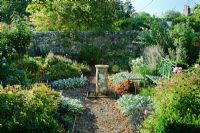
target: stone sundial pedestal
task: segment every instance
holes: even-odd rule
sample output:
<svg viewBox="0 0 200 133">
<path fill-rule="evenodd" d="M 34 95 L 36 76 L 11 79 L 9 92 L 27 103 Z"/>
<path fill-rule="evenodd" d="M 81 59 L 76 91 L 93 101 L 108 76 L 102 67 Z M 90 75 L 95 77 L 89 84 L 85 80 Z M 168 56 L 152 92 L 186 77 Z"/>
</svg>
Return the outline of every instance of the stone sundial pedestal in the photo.
<svg viewBox="0 0 200 133">
<path fill-rule="evenodd" d="M 94 92 L 88 92 L 88 97 L 108 97 L 103 94 L 106 94 L 108 91 L 108 67 L 110 66 L 106 65 L 95 65 L 96 71 L 96 91 Z"/>
</svg>

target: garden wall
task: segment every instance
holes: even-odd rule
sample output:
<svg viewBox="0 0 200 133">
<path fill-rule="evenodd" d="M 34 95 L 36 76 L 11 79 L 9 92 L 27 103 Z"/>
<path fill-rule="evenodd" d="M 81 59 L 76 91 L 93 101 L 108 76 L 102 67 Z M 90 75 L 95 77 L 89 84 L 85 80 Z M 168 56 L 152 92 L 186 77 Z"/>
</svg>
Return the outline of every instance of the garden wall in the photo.
<svg viewBox="0 0 200 133">
<path fill-rule="evenodd" d="M 138 52 L 139 48 L 138 45 L 134 44 L 133 42 L 138 34 L 138 31 L 131 31 L 105 32 L 101 33 L 89 32 L 85 31 L 83 32 L 73 32 L 75 33 L 69 32 L 65 33 L 61 32 L 37 32 L 32 42 L 32 45 L 30 49 L 30 53 L 36 55 L 44 55 L 51 51 L 54 53 L 59 54 L 69 54 L 72 52 L 76 52 L 79 46 L 85 44 L 94 45 L 100 48 L 104 45 L 109 45 L 116 48 L 117 49 L 122 49 L 127 51 L 128 52 Z"/>
</svg>

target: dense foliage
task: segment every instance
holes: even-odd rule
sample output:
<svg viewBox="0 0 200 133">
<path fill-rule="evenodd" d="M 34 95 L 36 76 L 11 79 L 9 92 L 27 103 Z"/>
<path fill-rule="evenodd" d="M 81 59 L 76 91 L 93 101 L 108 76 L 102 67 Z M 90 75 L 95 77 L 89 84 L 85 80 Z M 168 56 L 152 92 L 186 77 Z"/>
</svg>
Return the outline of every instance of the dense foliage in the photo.
<svg viewBox="0 0 200 133">
<path fill-rule="evenodd" d="M 150 28 L 145 28 L 138 37 L 138 39 L 142 42 L 144 46 L 159 45 L 163 48 L 166 53 L 167 51 L 167 49 L 171 47 L 172 47 L 172 42 L 168 32 L 168 27 L 165 21 L 161 20 L 163 19 L 152 17 L 154 18 L 150 18 L 151 22 L 148 23 L 148 27 Z"/>
<path fill-rule="evenodd" d="M 171 10 L 169 10 L 165 12 L 164 16 L 163 16 L 165 20 L 169 21 L 173 21 L 172 22 L 177 18 L 181 16 L 181 13 L 177 11 Z"/>
<path fill-rule="evenodd" d="M 45 78 L 43 79 L 48 80 L 52 80 L 68 78 L 73 77 L 78 77 L 82 75 L 80 74 L 87 74 L 90 70 L 89 66 L 82 64 L 74 62 L 71 60 L 61 56 L 56 56 L 52 54 L 49 54 L 45 60 L 45 65 L 46 69 Z"/>
<path fill-rule="evenodd" d="M 162 19 L 147 13 L 135 13 L 134 9 L 130 0 L 123 1 L 119 0 L 86 0 L 88 1 L 65 0 L 0 0 L 0 110 L 0 132 L 53 132 L 66 132 L 74 125 L 76 120 L 83 112 L 84 107 L 80 100 L 62 96 L 57 92 L 43 84 L 31 85 L 37 82 L 46 82 L 52 85 L 53 88 L 59 90 L 83 87 L 87 84 L 87 80 L 84 76 L 90 72 L 90 66 L 97 64 L 108 64 L 111 66 L 109 71 L 115 73 L 109 79 L 109 89 L 122 96 L 117 100 L 117 105 L 124 114 L 133 117 L 136 121 L 136 126 L 141 123 L 140 132 L 149 133 L 175 133 L 186 132 L 195 133 L 200 132 L 200 71 L 199 67 L 200 59 L 199 51 L 200 45 L 200 4 L 196 4 L 190 16 L 183 16 L 178 12 L 171 10 L 166 12 Z M 34 31 L 59 31 L 60 35 L 58 39 L 64 40 L 62 44 L 55 45 L 56 49 L 61 48 L 57 45 L 63 45 L 62 55 L 67 56 L 54 55 L 47 46 L 50 40 L 46 39 L 42 45 L 32 48 L 43 56 L 41 57 L 31 57 L 28 49 L 33 38 Z M 143 88 L 138 95 L 127 95 L 127 93 L 139 92 L 139 83 L 133 80 L 146 80 L 146 76 L 157 85 L 155 88 L 151 87 Z M 78 31 L 92 31 L 91 38 L 84 34 L 80 34 L 74 35 Z M 119 34 L 124 41 L 109 35 L 108 33 Z M 123 38 L 122 34 L 124 34 L 123 30 L 131 33 L 127 38 Z M 191 69 L 184 71 L 195 63 L 195 70 Z M 97 41 L 97 45 L 93 45 L 93 40 Z M 117 73 L 124 70 L 132 72 L 123 72 Z M 98 41 L 106 37 L 105 41 Z M 50 34 L 53 39 L 55 34 Z M 43 39 L 43 32 L 40 37 Z M 63 34 L 68 31 L 68 35 Z M 90 42 L 87 44 L 86 38 Z M 149 85 L 146 81 L 144 85 Z M 54 45 L 57 42 L 52 41 Z M 46 55 L 47 51 L 51 53 Z M 174 74 L 171 73 L 173 68 Z M 158 79 L 162 79 L 159 83 Z"/>
<path fill-rule="evenodd" d="M 200 93 L 200 77 L 200 70 L 198 69 L 191 72 L 174 75 L 169 81 L 162 81 L 161 84 L 157 87 L 155 92 L 153 96 L 155 109 L 155 112 L 147 118 L 142 126 L 142 127 L 141 131 L 146 133 L 150 132 L 161 133 L 168 133 L 172 132 L 176 133 L 185 132 L 195 133 L 200 131 L 200 124 L 199 126 L 200 120 L 200 115 L 199 117 L 200 111 L 200 97 L 199 99 Z"/>
<path fill-rule="evenodd" d="M 6 59 L 3 59 L 1 69 L 2 73 L 0 73 L 1 80 L 4 86 L 8 85 L 6 84 L 12 85 L 16 84 L 27 85 L 25 86 L 30 85 L 30 83 L 40 82 L 48 80 L 49 81 L 53 80 L 57 80 L 66 78 L 79 77 L 83 74 L 87 74 L 90 70 L 89 66 L 84 64 L 78 63 L 67 58 L 60 56 L 52 55 L 50 55 L 45 58 L 39 57 L 32 57 L 26 56 L 11 63 L 7 63 Z"/>
<path fill-rule="evenodd" d="M 30 15 L 30 14 L 26 12 L 26 9 L 31 0 L 0 0 L 0 22 L 5 22 L 9 24 L 13 21 L 14 21 L 16 17 L 24 17 Z"/>
<path fill-rule="evenodd" d="M 181 49 L 181 53 L 184 53 L 185 51 L 185 55 L 181 54 L 179 59 L 178 60 L 178 61 L 187 62 L 191 64 L 192 63 L 194 63 L 197 58 L 197 54 L 198 56 L 195 46 L 194 48 L 195 35 L 194 31 L 191 27 L 186 24 L 178 24 L 174 26 L 173 30 L 170 31 L 170 34 L 173 40 L 174 44 L 177 48 Z"/>
<path fill-rule="evenodd" d="M 29 46 L 30 45 L 33 34 L 33 33 L 29 26 L 25 23 L 21 21 L 18 22 L 7 27 L 1 31 L 0 32 L 0 53 L 1 53 L 0 57 L 8 57 L 17 58 L 14 56 L 21 56 L 25 54 L 27 49 Z"/>
<path fill-rule="evenodd" d="M 121 19 L 115 22 L 115 29 L 118 30 L 138 30 L 142 31 L 144 27 L 145 28 L 149 28 L 149 24 L 152 19 L 150 15 L 150 14 L 143 12 L 141 13 L 137 13 L 136 15 L 136 13 L 130 18 L 125 19 Z"/>
<path fill-rule="evenodd" d="M 26 52 L 27 49 L 30 44 L 32 37 L 33 33 L 28 25 L 27 25 L 23 22 L 19 21 L 18 23 L 11 25 L 8 27 L 7 27 L 0 31 L 0 75 L 0 81 L 2 81 L 4 85 L 9 84 L 21 84 L 26 85 L 27 83 L 27 77 L 24 71 L 16 68 L 11 67 L 10 64 L 14 59 L 18 59 L 23 57 Z"/>
<path fill-rule="evenodd" d="M 102 52 L 97 46 L 91 45 L 85 45 L 80 47 L 80 51 L 78 56 L 78 60 L 84 62 L 85 62 L 90 65 L 93 65 L 100 62 L 100 60 L 102 57 Z"/>
<path fill-rule="evenodd" d="M 56 113 L 59 106 L 60 100 L 61 99 L 60 95 L 56 92 L 43 85 L 34 85 L 31 90 L 22 90 L 20 86 L 15 86 L 13 87 L 9 86 L 5 88 L 0 90 L 0 107 L 1 105 L 0 114 L 0 122 L 2 126 L 1 125 L 0 131 L 3 132 L 49 132 L 53 133 L 56 132 L 60 132 L 62 129 L 58 122 L 56 118 Z"/>
<path fill-rule="evenodd" d="M 75 1 L 65 0 L 55 1 L 57 0 L 49 1 L 40 1 L 32 0 L 31 4 L 28 7 L 28 11 L 32 14 L 31 16 L 31 20 L 34 25 L 36 25 L 37 30 L 44 31 L 53 30 L 66 31 L 89 30 L 95 31 L 98 30 L 108 30 L 112 29 L 114 21 L 118 18 L 130 17 L 133 11 L 134 11 L 130 2 L 131 1 L 128 1 L 124 3 L 122 1 L 116 0 L 109 1 L 105 0 L 97 1 Z M 46 23 L 41 23 L 41 22 L 45 22 Z"/>
</svg>

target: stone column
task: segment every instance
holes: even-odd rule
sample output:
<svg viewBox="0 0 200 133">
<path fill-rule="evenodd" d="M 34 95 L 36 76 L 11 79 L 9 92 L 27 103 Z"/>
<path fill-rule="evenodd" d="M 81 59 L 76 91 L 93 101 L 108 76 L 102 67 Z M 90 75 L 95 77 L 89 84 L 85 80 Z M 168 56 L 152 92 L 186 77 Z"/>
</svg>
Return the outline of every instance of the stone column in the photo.
<svg viewBox="0 0 200 133">
<path fill-rule="evenodd" d="M 106 65 L 95 65 L 96 69 L 96 94 L 101 93 L 106 93 L 108 90 L 108 67 L 110 66 Z"/>
</svg>

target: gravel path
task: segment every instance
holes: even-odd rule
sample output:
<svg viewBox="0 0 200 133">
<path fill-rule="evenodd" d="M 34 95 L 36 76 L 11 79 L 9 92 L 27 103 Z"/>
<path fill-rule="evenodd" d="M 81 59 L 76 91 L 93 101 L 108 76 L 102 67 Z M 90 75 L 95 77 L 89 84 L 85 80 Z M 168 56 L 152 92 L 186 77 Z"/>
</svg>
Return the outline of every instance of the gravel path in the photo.
<svg viewBox="0 0 200 133">
<path fill-rule="evenodd" d="M 128 119 L 126 116 L 123 116 L 119 109 L 116 106 L 116 100 L 109 98 L 96 98 L 90 99 L 86 98 L 86 96 L 87 92 L 92 90 L 93 92 L 95 89 L 95 77 L 93 74 L 89 79 L 89 84 L 84 88 L 75 89 L 71 90 L 65 90 L 63 91 L 63 95 L 73 98 L 80 99 L 83 103 L 85 107 L 85 109 L 83 115 L 77 121 L 75 127 L 75 132 L 78 133 L 133 133 L 133 131 Z"/>
</svg>

